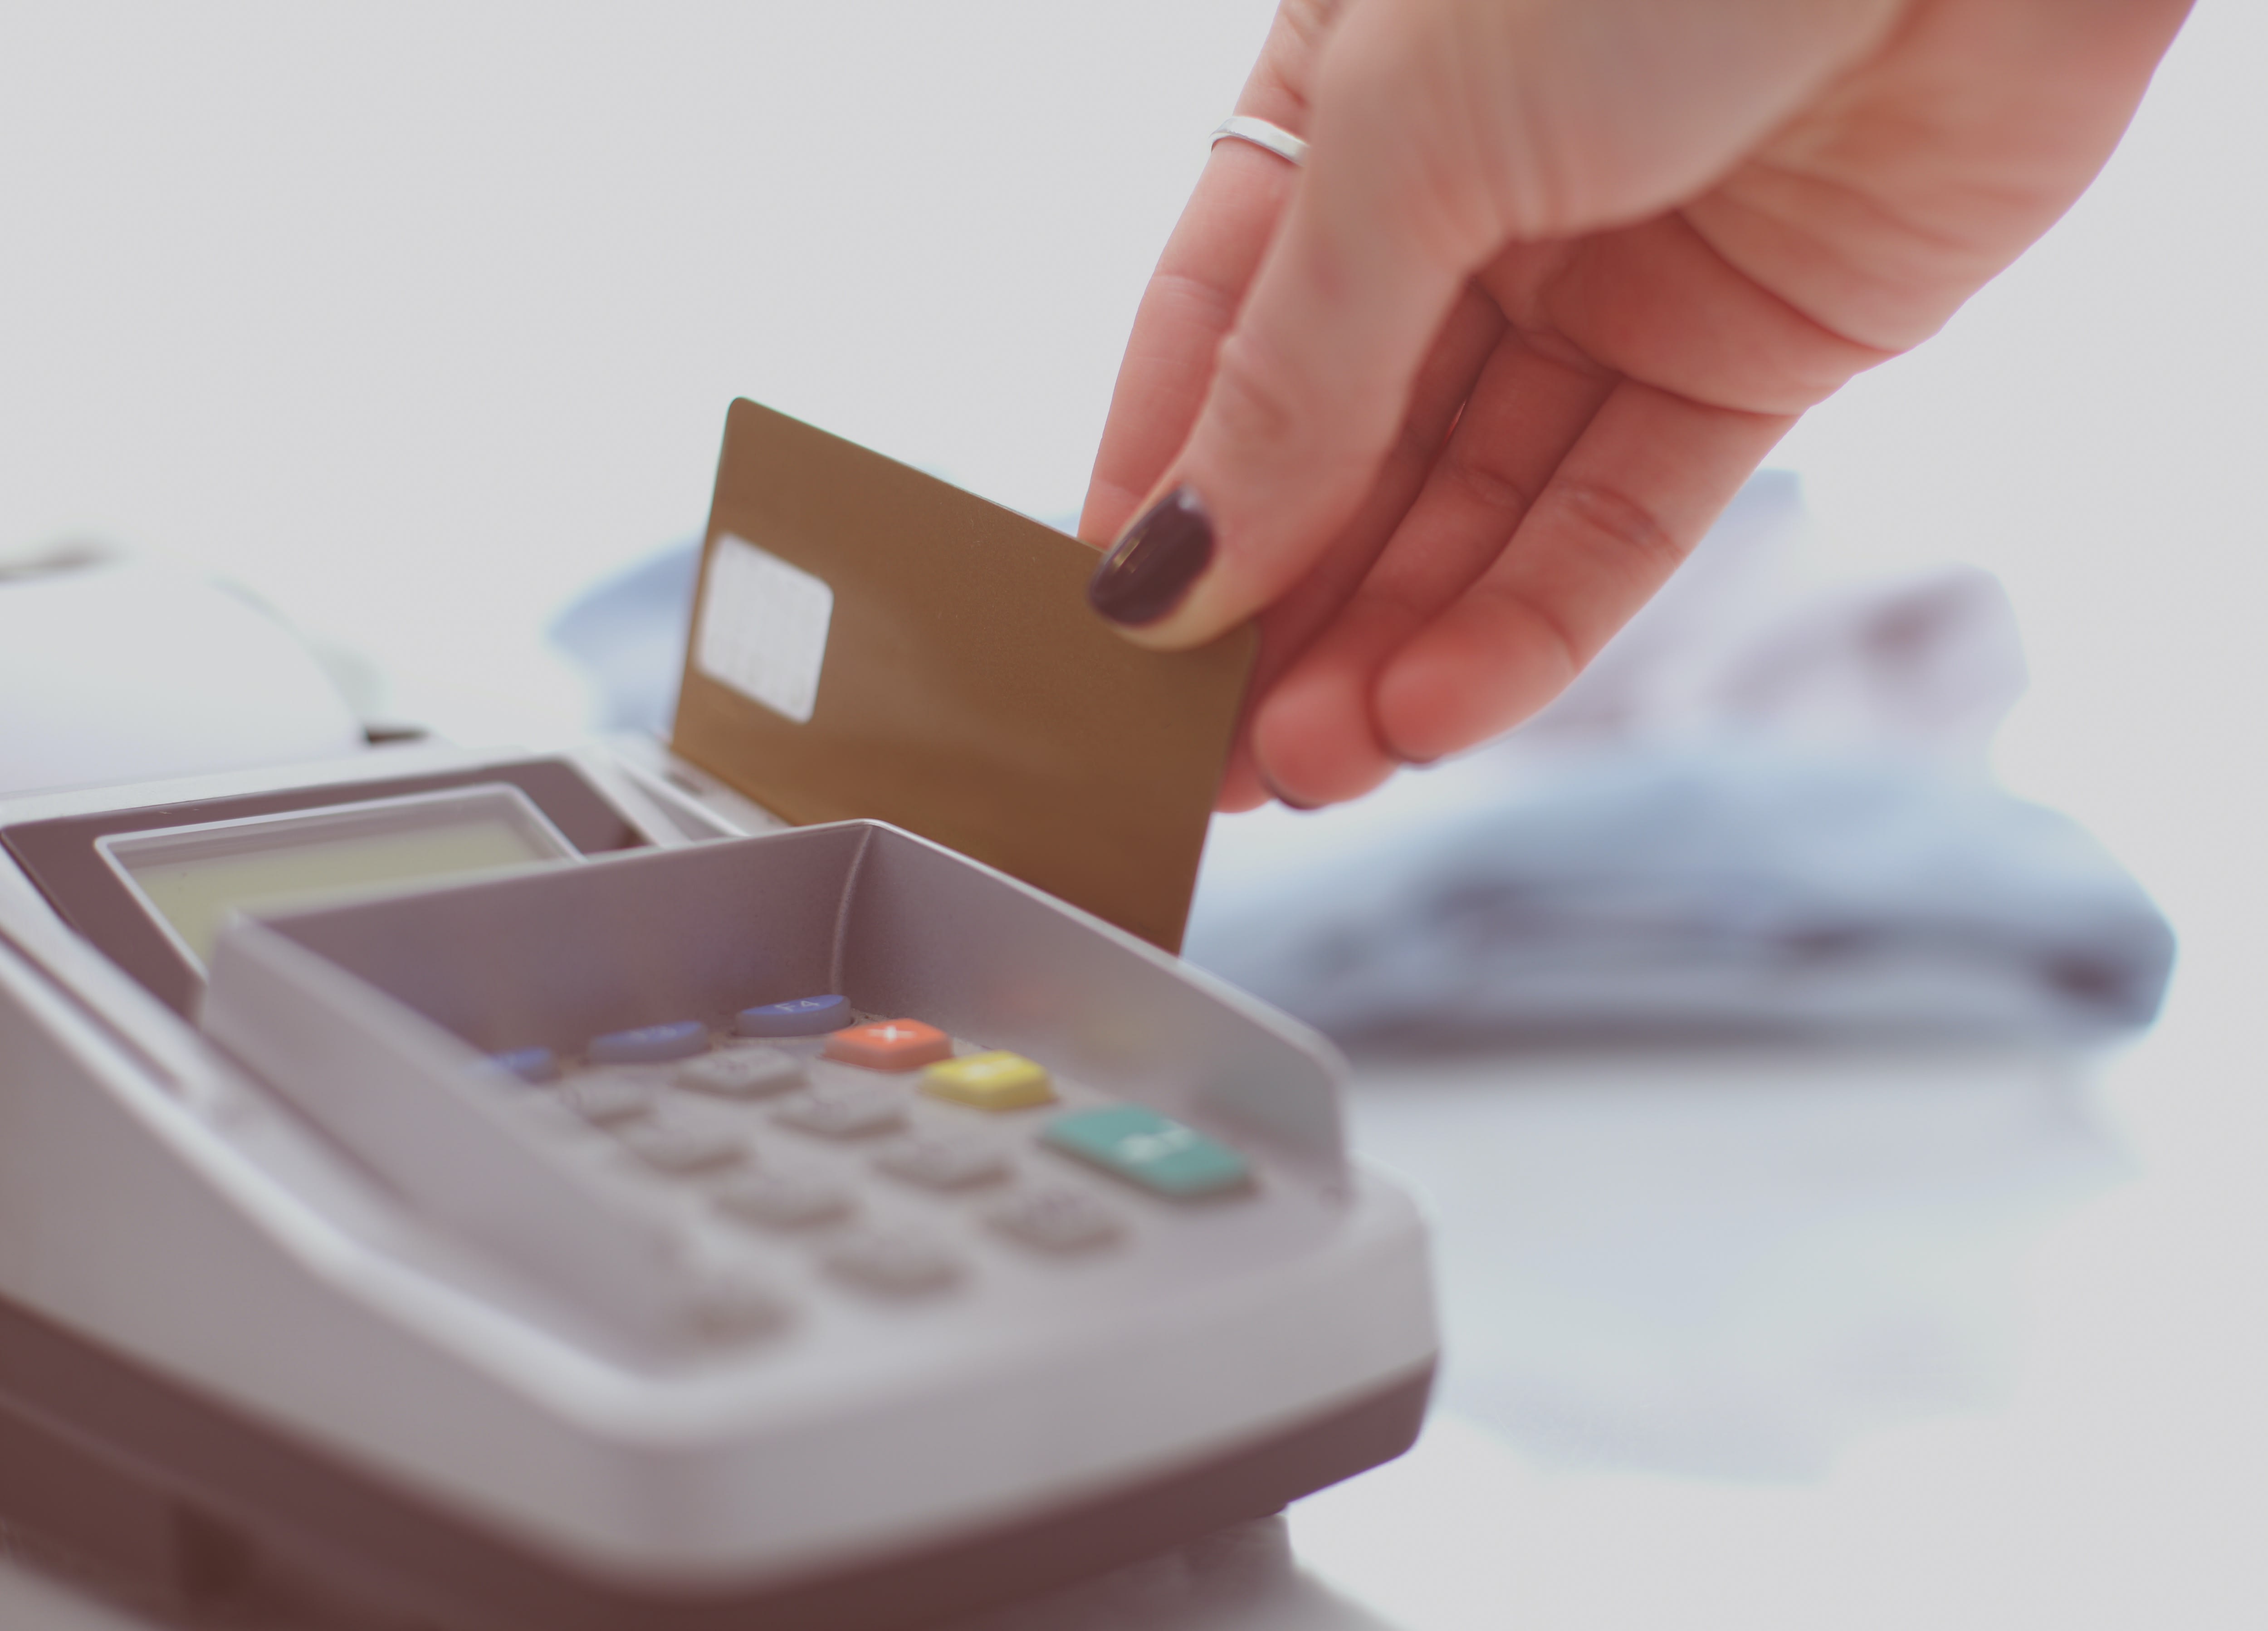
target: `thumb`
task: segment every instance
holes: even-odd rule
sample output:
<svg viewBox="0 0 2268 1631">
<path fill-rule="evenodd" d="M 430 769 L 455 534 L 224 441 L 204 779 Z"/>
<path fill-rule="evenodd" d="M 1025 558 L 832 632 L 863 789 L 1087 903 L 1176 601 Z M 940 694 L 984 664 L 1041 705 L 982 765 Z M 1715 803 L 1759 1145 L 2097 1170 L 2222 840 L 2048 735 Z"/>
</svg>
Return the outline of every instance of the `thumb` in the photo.
<svg viewBox="0 0 2268 1631">
<path fill-rule="evenodd" d="M 1188 438 L 1144 510 L 1103 558 L 1089 591 L 1096 609 L 1142 644 L 1178 649 L 1211 640 L 1278 598 L 1328 547 L 1371 491 L 1405 416 L 1415 378 L 1468 276 L 1486 253 L 1481 233 L 1458 230 L 1438 181 L 1447 98 L 1427 94 L 1425 55 L 1411 19 L 1432 8 L 1356 5 L 1328 41 L 1311 108 L 1309 153 L 1285 215 L 1216 358 L 1209 391 Z"/>
</svg>

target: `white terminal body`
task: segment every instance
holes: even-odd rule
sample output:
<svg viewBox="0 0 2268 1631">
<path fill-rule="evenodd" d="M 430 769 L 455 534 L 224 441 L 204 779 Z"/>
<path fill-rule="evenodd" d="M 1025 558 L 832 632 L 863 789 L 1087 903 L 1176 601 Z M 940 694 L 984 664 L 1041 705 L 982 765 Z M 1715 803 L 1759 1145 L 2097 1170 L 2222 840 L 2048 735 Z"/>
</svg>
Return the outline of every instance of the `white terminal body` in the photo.
<svg viewBox="0 0 2268 1631">
<path fill-rule="evenodd" d="M 698 1625 L 762 1604 L 766 1627 L 903 1624 L 1153 1551 L 1395 1454 L 1415 1431 L 1438 1348 L 1422 1226 L 1406 1198 L 1345 1159 L 1337 1055 L 1316 1036 L 1117 929 L 924 839 L 869 822 L 791 830 L 652 747 L 534 756 L 400 746 L 315 765 L 0 803 L 0 1466 L 47 1455 L 199 1513 L 202 1573 L 256 1591 L 326 1590 L 443 1625 Z M 995 1111 L 924 1093 L 919 1079 L 828 1061 L 821 1038 L 736 1040 L 737 1009 L 838 992 L 862 1019 L 909 1018 L 1044 1069 L 1053 1098 Z M 1232 1150 L 1244 1180 L 1195 1199 L 1145 1187 L 1050 1142 L 1056 1117 L 1117 1106 L 1174 1129 L 1144 1148 Z M 703 1058 L 765 1048 L 760 1066 L 590 1063 L 594 1037 L 696 1022 Z M 563 1080 L 532 1086 L 490 1059 L 541 1047 Z"/>
</svg>

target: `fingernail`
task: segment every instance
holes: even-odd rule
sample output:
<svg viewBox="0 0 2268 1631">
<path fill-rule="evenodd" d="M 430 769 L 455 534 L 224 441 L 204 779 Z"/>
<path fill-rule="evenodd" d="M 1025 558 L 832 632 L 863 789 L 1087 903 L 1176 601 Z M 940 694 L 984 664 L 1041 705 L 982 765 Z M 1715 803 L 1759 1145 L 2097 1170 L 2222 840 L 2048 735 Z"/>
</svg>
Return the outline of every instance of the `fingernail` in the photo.
<svg viewBox="0 0 2268 1631">
<path fill-rule="evenodd" d="M 1324 807 L 1320 804 L 1303 802 L 1285 793 L 1264 771 L 1258 772 L 1259 780 L 1274 799 L 1292 811 L 1302 812 L 1309 812 Z"/>
<path fill-rule="evenodd" d="M 1184 484 L 1167 494 L 1128 528 L 1099 564 L 1087 586 L 1090 603 L 1102 616 L 1123 625 L 1138 626 L 1157 621 L 1173 610 L 1209 563 L 1214 548 L 1211 522 L 1197 494 Z"/>
</svg>

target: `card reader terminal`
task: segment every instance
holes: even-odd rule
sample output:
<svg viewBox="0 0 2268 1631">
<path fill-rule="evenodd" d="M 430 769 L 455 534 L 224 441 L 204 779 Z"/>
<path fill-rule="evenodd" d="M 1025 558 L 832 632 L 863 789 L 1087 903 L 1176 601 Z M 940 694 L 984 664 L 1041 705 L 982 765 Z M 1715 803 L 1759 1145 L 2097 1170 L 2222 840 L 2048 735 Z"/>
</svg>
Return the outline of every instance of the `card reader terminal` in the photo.
<svg viewBox="0 0 2268 1631">
<path fill-rule="evenodd" d="M 597 759 L 391 758 L 407 775 L 301 767 L 296 785 L 125 789 L 0 806 L 0 1043 L 11 1064 L 0 1186 L 14 1228 L 0 1231 L 0 1462 L 45 1466 L 225 1538 L 237 1591 L 446 1627 L 873 1627 L 917 1624 L 1154 1551 L 1392 1456 L 1415 1434 L 1436 1348 L 1421 1229 L 1406 1200 L 1344 1160 L 1328 1045 L 1129 935 L 920 837 L 864 820 L 733 837 L 661 781 Z M 437 833 L 442 865 L 372 896 L 368 861 Z M 197 902 L 235 888 L 254 909 L 203 935 Z M 219 881 L 183 893 L 163 870 L 205 861 Z"/>
<path fill-rule="evenodd" d="M 544 755 L 395 746 L 332 760 L 0 801 L 0 1526 L 22 1525 L 199 1622 L 460 1631 L 848 1631 L 926 1624 L 1167 1549 L 1397 1454 L 1417 1432 L 1437 1348 L 1422 1227 L 1406 1198 L 1345 1158 L 1337 1055 L 1318 1037 L 1172 958 L 1254 644 L 1248 630 L 1196 653 L 1139 653 L 1095 622 L 1081 596 L 1092 555 L 1075 540 L 753 404 L 729 418 L 674 750 L 628 740 Z"/>
</svg>

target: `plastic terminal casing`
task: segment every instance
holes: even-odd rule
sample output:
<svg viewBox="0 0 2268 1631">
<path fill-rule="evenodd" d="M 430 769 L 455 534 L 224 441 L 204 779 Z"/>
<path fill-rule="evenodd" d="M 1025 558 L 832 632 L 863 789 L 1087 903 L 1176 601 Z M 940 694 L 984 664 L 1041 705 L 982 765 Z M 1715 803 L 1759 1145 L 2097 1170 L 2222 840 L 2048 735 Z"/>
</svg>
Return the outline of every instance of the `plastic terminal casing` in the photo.
<svg viewBox="0 0 2268 1631">
<path fill-rule="evenodd" d="M 623 1594 L 622 1625 L 720 1593 L 814 1591 L 977 1547 L 986 1581 L 1017 1573 L 1027 1524 L 1044 1558 L 1120 1559 L 1168 1542 L 1222 1488 L 1263 1491 L 1259 1512 L 1406 1444 L 1437 1347 L 1422 1223 L 1403 1194 L 1347 1165 L 1340 1145 L 1337 1057 L 1315 1037 L 1126 935 L 917 837 L 856 822 L 589 859 L 575 866 L 301 912 L 223 931 L 207 1018 L 231 1059 L 60 921 L 22 873 L 0 865 L 0 1295 L 132 1370 L 235 1422 L 247 1454 L 183 1469 L 251 1480 L 238 1495 L 283 1537 L 341 1512 L 316 1463 L 462 1528 L 469 1591 L 509 1558 L 549 1560 L 563 1603 L 593 1582 Z M 750 1348 L 703 1348 L 687 1333 L 687 1262 L 674 1225 L 539 1159 L 495 1113 L 503 1092 L 482 1054 L 536 1042 L 571 1054 L 603 1032 L 696 1015 L 720 1030 L 749 1001 L 843 989 L 866 1012 L 907 1012 L 1189 1121 L 1250 1153 L 1267 1179 L 1256 1201 L 1199 1217 L 1130 1196 L 1130 1246 L 1067 1264 L 989 1260 L 964 1297 L 914 1310 L 821 1307 L 802 1286 L 797 1319 Z M 106 790 L 9 806 L 17 819 L 70 818 L 221 796 L 369 783 L 367 761 L 153 790 Z M 23 1399 L 148 1465 L 165 1445 L 132 1436 L 145 1418 L 48 1367 Z M 681 831 L 663 831 L 613 764 L 576 760 L 576 772 L 631 810 L 647 843 L 710 840 L 718 829 L 670 806 Z M 1150 1517 L 1062 1549 L 1062 1517 L 1131 1502 Z M 306 1484 L 264 1486 L 262 1432 L 310 1457 Z M 479 756 L 394 749 L 390 775 L 477 772 Z M 387 1552 L 387 1578 L 440 1590 L 430 1555 Z M 379 1547 L 379 1529 L 357 1518 L 332 1537 L 354 1550 Z M 659 783 L 633 790 L 659 808 L 675 796 Z M 560 1623 L 534 1608 L 505 1623 Z"/>
<path fill-rule="evenodd" d="M 1327 1186 L 1344 1182 L 1337 1057 L 1321 1039 L 1108 925 L 939 846 L 878 822 L 851 822 L 595 862 L 566 872 L 504 878 L 234 924 L 220 937 L 201 1015 L 202 1027 L 438 1221 L 575 1299 L 637 1347 L 666 1348 L 689 1330 L 691 1288 L 673 1265 L 667 1231 L 547 1161 L 504 1123 L 485 1075 L 491 1053 L 537 1044 L 572 1055 L 590 1036 L 698 1014 L 724 1028 L 751 995 L 842 989 L 868 1011 L 915 1014 L 1196 1122 L 1225 1125 Z"/>
<path fill-rule="evenodd" d="M 1347 1166 L 1339 1118 L 1340 1061 L 1322 1039 L 1123 932 L 939 846 L 877 822 L 852 822 L 589 861 L 580 865 L 237 923 L 220 937 L 202 1016 L 208 1032 L 450 1233 L 532 1276 L 580 1318 L 538 1321 L 622 1378 L 602 1435 L 644 1495 L 630 1531 L 562 1510 L 600 1489 L 522 1491 L 510 1503 L 585 1557 L 689 1583 L 877 1553 L 1189 1467 L 1423 1378 L 1438 1349 L 1421 1223 L 1404 1197 Z M 1008 1048 L 1113 1097 L 1145 1104 L 1235 1143 L 1268 1175 L 1255 1198 L 1199 1212 L 1152 1201 L 1145 1248 L 1078 1275 L 990 1275 L 995 1290 L 874 1330 L 814 1316 L 773 1346 L 683 1369 L 689 1284 L 654 1219 L 597 1206 L 519 1147 L 493 1109 L 489 1053 L 536 1044 L 571 1055 L 593 1034 L 692 1017 L 724 1030 L 749 1002 L 840 990 L 863 1012 L 917 1016 L 984 1047 Z"/>
</svg>

